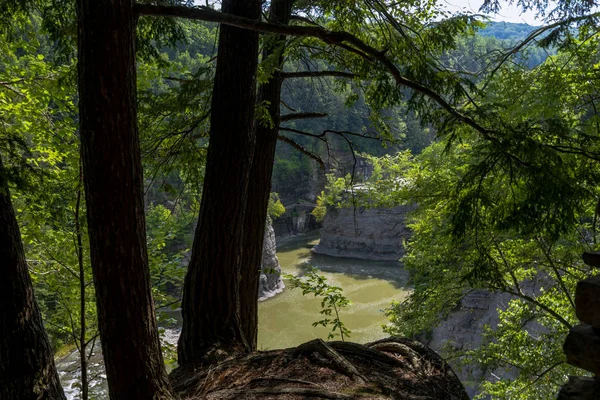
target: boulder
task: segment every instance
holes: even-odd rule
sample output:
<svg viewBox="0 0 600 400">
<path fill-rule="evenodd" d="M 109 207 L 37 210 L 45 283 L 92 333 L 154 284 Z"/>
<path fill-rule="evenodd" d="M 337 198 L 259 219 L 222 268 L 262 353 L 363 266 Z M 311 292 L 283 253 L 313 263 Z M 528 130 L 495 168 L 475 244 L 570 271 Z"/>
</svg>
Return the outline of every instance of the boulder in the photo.
<svg viewBox="0 0 600 400">
<path fill-rule="evenodd" d="M 597 376 L 600 376 L 600 334 L 592 327 L 586 324 L 583 324 L 572 327 L 565 341 L 563 349 L 567 357 L 567 362 L 572 365 L 586 370 L 593 373 Z"/>
<path fill-rule="evenodd" d="M 576 314 L 579 320 L 584 323 L 596 327 L 600 327 L 600 276 L 596 276 L 578 282 L 577 286 L 575 299 L 576 309 Z"/>
<path fill-rule="evenodd" d="M 561 389 L 556 400 L 595 400 L 600 399 L 600 381 L 596 378 L 570 376 L 568 382 Z"/>
</svg>

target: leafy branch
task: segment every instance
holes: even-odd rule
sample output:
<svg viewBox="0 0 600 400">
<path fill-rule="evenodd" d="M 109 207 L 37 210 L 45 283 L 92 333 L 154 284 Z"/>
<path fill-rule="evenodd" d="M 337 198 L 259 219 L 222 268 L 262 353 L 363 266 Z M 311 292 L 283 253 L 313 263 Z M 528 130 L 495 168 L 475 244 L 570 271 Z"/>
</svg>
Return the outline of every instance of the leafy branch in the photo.
<svg viewBox="0 0 600 400">
<path fill-rule="evenodd" d="M 340 310 L 350 305 L 351 303 L 348 298 L 344 296 L 342 288 L 328 283 L 327 278 L 319 274 L 319 270 L 312 265 L 306 274 L 301 277 L 287 274 L 283 277 L 291 281 L 291 288 L 301 288 L 303 295 L 312 294 L 316 297 L 321 297 L 321 311 L 319 312 L 324 318 L 318 321 L 313 322 L 311 326 L 315 327 L 320 325 L 324 327 L 332 326 L 332 328 L 328 335 L 328 339 L 332 339 L 339 335 L 342 341 L 349 337 L 351 332 L 340 319 Z"/>
</svg>

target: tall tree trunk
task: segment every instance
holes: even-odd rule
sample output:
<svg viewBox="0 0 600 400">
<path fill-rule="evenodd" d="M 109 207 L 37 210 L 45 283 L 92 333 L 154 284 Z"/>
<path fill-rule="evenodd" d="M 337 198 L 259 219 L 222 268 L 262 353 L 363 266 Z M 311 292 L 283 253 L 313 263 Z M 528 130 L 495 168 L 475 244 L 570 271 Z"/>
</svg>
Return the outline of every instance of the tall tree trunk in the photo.
<svg viewBox="0 0 600 400">
<path fill-rule="evenodd" d="M 9 189 L 2 163 L 0 158 L 0 399 L 37 400 L 42 399 L 46 400 L 65 399 L 55 366 L 52 351 L 34 295 L 32 284 L 29 274 L 19 229 L 10 197 Z"/>
<path fill-rule="evenodd" d="M 81 400 L 89 400 L 89 395 L 88 364 L 87 349 L 86 297 L 86 290 L 87 284 L 85 278 L 85 268 L 83 252 L 84 248 L 83 243 L 83 233 L 80 221 L 80 213 L 83 188 L 83 169 L 80 156 L 79 165 L 79 182 L 76 199 L 75 212 L 75 233 L 77 245 L 77 255 L 79 271 L 79 281 L 80 311 L 79 350 L 81 377 L 80 385 L 81 391 Z"/>
<path fill-rule="evenodd" d="M 172 399 L 160 347 L 154 305 L 151 294 L 146 242 L 142 172 L 136 116 L 135 19 L 132 0 L 78 0 L 79 101 L 82 154 L 92 269 L 95 283 L 99 328 L 110 395 L 110 399 Z"/>
<path fill-rule="evenodd" d="M 215 80 L 212 99 L 210 136 L 200 214 L 195 236 L 189 268 L 185 281 L 182 306 L 183 324 L 178 346 L 179 363 L 210 362 L 212 357 L 222 350 L 226 353 L 250 351 L 241 327 L 239 293 L 245 202 L 255 142 L 253 127 L 256 95 L 256 71 L 258 60 L 259 33 L 223 25 L 220 29 L 219 47 Z M 261 0 L 223 0 L 222 12 L 254 19 L 259 19 Z"/>
<path fill-rule="evenodd" d="M 268 82 L 259 87 L 258 103 L 266 105 L 272 124 L 257 122 L 255 155 L 250 172 L 250 176 L 244 223 L 244 237 L 242 269 L 242 277 L 240 281 L 240 296 L 242 323 L 245 335 L 252 350 L 256 350 L 258 327 L 258 292 L 263 245 L 271 183 L 280 119 L 280 96 L 282 83 L 281 70 L 283 66 L 283 55 L 287 38 L 283 35 L 276 35 L 270 40 L 266 41 L 263 53 L 263 58 L 276 57 L 276 68 Z M 290 19 L 294 0 L 274 0 L 271 4 L 268 22 L 287 25 Z"/>
</svg>

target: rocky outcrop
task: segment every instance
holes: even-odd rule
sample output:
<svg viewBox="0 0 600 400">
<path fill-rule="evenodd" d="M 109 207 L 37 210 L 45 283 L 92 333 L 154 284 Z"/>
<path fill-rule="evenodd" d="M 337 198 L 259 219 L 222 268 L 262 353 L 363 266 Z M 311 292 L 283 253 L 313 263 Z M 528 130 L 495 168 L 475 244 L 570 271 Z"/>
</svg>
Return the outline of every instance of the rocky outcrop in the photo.
<svg viewBox="0 0 600 400">
<path fill-rule="evenodd" d="M 266 226 L 263 246 L 263 250 L 260 279 L 259 284 L 259 301 L 261 301 L 274 296 L 282 291 L 285 287 L 281 276 L 281 270 L 276 253 L 276 239 L 273 227 L 269 221 Z"/>
<path fill-rule="evenodd" d="M 492 292 L 482 289 L 477 289 L 466 294 L 457 307 L 436 327 L 424 338 L 419 338 L 425 343 L 443 356 L 448 357 L 453 353 L 479 348 L 483 343 L 484 326 L 488 326 L 492 329 L 496 328 L 499 322 L 498 309 L 506 310 L 510 301 L 516 298 L 510 294 L 499 292 Z M 479 387 L 480 383 L 487 380 L 506 379 L 513 379 L 517 376 L 518 370 L 507 368 L 489 370 L 479 364 L 455 368 L 457 374 L 470 396 L 473 397 L 479 393 Z M 539 274 L 535 279 L 523 282 L 521 288 L 524 294 L 531 295 L 539 295 L 541 288 L 549 285 L 549 278 Z M 545 331 L 543 327 L 531 320 L 522 327 L 533 334 Z M 456 367 L 454 363 L 450 361 L 451 366 Z"/>
<path fill-rule="evenodd" d="M 182 398 L 191 400 L 200 399 L 227 400 L 258 399 L 276 399 L 297 400 L 310 398 L 341 399 L 457 400 L 468 400 L 469 398 L 460 382 L 448 364 L 433 351 L 420 343 L 409 339 L 393 337 L 362 345 L 350 342 L 327 342 L 317 339 L 294 348 L 254 353 L 200 368 L 191 365 L 179 367 L 171 373 L 170 377 L 174 391 Z"/>
<path fill-rule="evenodd" d="M 558 399 L 563 400 L 588 400 L 600 398 L 600 312 L 598 308 L 600 304 L 600 276 L 595 276 L 578 282 L 575 299 L 576 314 L 581 324 L 572 327 L 565 341 L 563 349 L 567 359 L 567 363 L 585 370 L 594 374 L 593 378 L 570 377 L 569 382 L 561 389 Z M 582 257 L 583 261 L 589 266 L 600 268 L 600 252 L 585 252 Z"/>
<path fill-rule="evenodd" d="M 312 249 L 315 253 L 333 256 L 346 257 L 374 260 L 399 260 L 404 254 L 404 240 L 410 236 L 410 231 L 405 224 L 405 217 L 412 207 L 406 206 L 400 206 L 392 208 L 368 208 L 360 207 L 355 209 L 349 208 L 328 208 L 323 224 L 320 243 Z"/>
<path fill-rule="evenodd" d="M 428 334 L 428 338 L 420 338 L 429 346 L 442 354 L 458 351 L 478 348 L 482 343 L 482 336 L 485 324 L 495 328 L 499 321 L 497 309 L 507 305 L 511 297 L 502 293 L 492 293 L 485 290 L 474 290 L 465 296 L 456 310 L 452 311 L 445 320 L 444 320 Z M 472 397 L 478 393 L 478 384 L 490 377 L 489 372 L 475 365 L 466 368 L 456 369 L 458 377 L 465 386 L 470 397 Z"/>
<path fill-rule="evenodd" d="M 300 204 L 293 204 L 285 207 L 287 212 L 272 222 L 276 237 L 279 240 L 303 234 L 322 227 L 311 213 L 315 206 L 313 203 L 302 203 Z"/>
</svg>

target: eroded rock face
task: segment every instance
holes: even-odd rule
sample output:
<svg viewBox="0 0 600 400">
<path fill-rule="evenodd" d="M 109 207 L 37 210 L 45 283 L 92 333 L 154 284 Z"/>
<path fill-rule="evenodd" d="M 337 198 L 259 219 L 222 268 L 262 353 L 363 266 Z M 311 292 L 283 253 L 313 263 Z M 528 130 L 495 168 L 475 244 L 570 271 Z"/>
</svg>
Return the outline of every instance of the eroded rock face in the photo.
<svg viewBox="0 0 600 400">
<path fill-rule="evenodd" d="M 484 329 L 485 324 L 495 329 L 499 322 L 498 309 L 505 310 L 515 297 L 507 293 L 491 292 L 482 289 L 478 289 L 470 292 L 463 298 L 458 306 L 438 326 L 433 329 L 428 338 L 422 338 L 425 343 L 446 358 L 454 351 L 476 349 L 482 345 Z M 488 370 L 479 365 L 474 365 L 455 369 L 458 377 L 465 386 L 469 396 L 473 397 L 479 393 L 479 388 L 480 383 L 487 380 L 492 381 L 500 377 L 504 379 L 511 379 L 516 377 L 518 372 L 513 369 L 504 369 Z M 524 293 L 530 295 L 539 295 L 541 287 L 548 285 L 548 277 L 539 275 L 533 280 L 524 282 L 521 287 Z M 523 328 L 533 334 L 542 332 L 546 329 L 533 321 L 526 324 Z M 451 366 L 456 367 L 455 362 L 450 362 Z"/>
<path fill-rule="evenodd" d="M 404 254 L 403 240 L 410 238 L 410 231 L 405 224 L 405 217 L 412 207 L 404 206 L 390 208 L 372 208 L 368 209 L 361 207 L 355 209 L 349 208 L 328 208 L 323 224 L 320 243 L 312 249 L 315 253 L 333 256 L 357 258 L 371 260 L 399 260 Z"/>
<path fill-rule="evenodd" d="M 303 234 L 316 229 L 320 228 L 321 225 L 317 222 L 315 218 L 311 213 L 315 206 L 315 204 L 309 203 L 305 203 L 299 204 L 286 205 L 286 212 L 281 216 L 272 222 L 277 239 L 283 239 Z"/>
<path fill-rule="evenodd" d="M 261 268 L 261 274 L 259 284 L 259 301 L 261 301 L 274 296 L 282 291 L 285 287 L 281 276 L 281 270 L 276 253 L 276 242 L 275 233 L 270 221 L 268 221 L 265 230 L 265 234 L 263 248 L 263 252 Z"/>
</svg>

